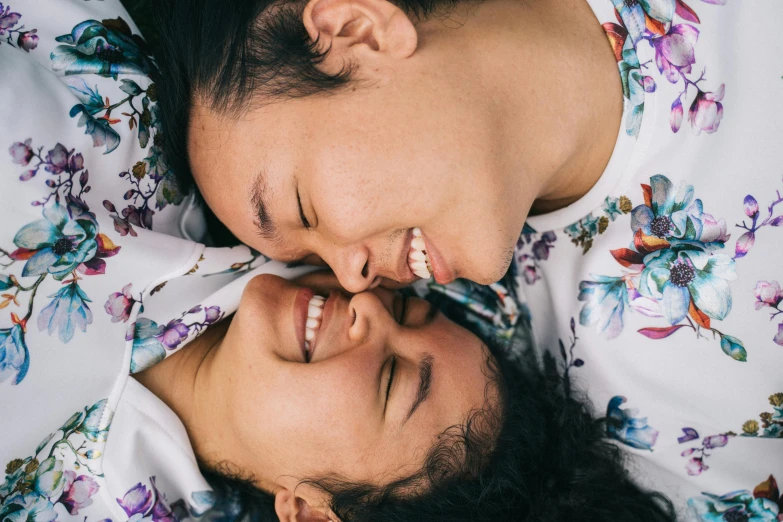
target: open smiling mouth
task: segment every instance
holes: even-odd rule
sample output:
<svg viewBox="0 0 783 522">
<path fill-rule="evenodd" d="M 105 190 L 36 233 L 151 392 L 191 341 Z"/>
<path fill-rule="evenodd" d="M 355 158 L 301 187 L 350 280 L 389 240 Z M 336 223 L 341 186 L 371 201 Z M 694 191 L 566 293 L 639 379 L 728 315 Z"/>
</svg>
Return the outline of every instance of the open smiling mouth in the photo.
<svg viewBox="0 0 783 522">
<path fill-rule="evenodd" d="M 315 294 L 309 301 L 307 311 L 307 317 L 305 325 L 305 338 L 304 345 L 306 362 L 310 361 L 312 354 L 312 347 L 322 322 L 324 305 L 327 300 L 323 297 Z"/>
<path fill-rule="evenodd" d="M 421 230 L 417 227 L 412 230 L 412 237 L 410 245 L 410 249 L 408 255 L 408 264 L 411 271 L 418 277 L 422 279 L 428 279 L 432 276 L 433 270 L 426 249 L 426 245 L 422 236 Z"/>
</svg>

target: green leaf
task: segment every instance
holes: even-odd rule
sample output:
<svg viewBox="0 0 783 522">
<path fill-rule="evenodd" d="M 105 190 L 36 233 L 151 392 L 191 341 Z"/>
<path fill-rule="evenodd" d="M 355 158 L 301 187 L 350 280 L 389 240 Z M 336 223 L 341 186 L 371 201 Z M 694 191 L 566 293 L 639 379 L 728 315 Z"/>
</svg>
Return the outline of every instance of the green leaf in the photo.
<svg viewBox="0 0 783 522">
<path fill-rule="evenodd" d="M 41 452 L 42 449 L 50 442 L 54 435 L 54 433 L 50 434 L 36 447 L 35 454 L 36 455 Z"/>
<path fill-rule="evenodd" d="M 0 274 L 0 291 L 3 291 L 11 288 L 15 286 L 14 285 L 11 281 L 9 276 L 2 274 Z"/>
</svg>

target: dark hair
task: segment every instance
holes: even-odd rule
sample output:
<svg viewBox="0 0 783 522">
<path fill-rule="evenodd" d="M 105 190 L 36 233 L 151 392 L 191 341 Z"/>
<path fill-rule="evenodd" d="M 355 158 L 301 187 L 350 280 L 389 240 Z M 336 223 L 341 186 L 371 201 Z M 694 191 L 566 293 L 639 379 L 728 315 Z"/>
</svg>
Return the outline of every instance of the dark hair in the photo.
<svg viewBox="0 0 783 522">
<path fill-rule="evenodd" d="M 349 63 L 343 70 L 330 74 L 319 68 L 326 54 L 310 38 L 302 22 L 302 13 L 307 0 L 234 0 L 227 2 L 208 0 L 162 0 L 156 10 L 157 61 L 162 73 L 159 83 L 159 103 L 168 162 L 182 182 L 190 184 L 191 180 L 187 151 L 188 127 L 194 102 L 206 104 L 210 108 L 226 115 L 239 115 L 258 95 L 267 100 L 301 97 L 334 91 L 350 82 L 352 69 Z M 422 18 L 432 14 L 438 7 L 455 5 L 459 0 L 393 0 L 411 16 Z"/>
<path fill-rule="evenodd" d="M 536 364 L 519 364 L 519 360 L 510 361 L 497 346 L 491 348 L 496 358 L 489 365 L 492 381 L 498 385 L 500 406 L 471 413 L 464 425 L 452 427 L 441 435 L 431 449 L 420 472 L 411 477 L 385 485 L 357 484 L 332 478 L 302 481 L 319 487 L 331 496 L 331 509 L 343 521 L 379 522 L 436 521 L 460 522 L 507 521 L 675 521 L 673 506 L 662 494 L 642 490 L 634 483 L 623 466 L 623 454 L 606 436 L 604 421 L 591 417 L 587 403 L 571 391 L 567 378 L 557 374 L 553 360 L 547 357 L 544 372 Z M 236 519 L 246 516 L 253 521 L 276 521 L 273 496 L 255 487 L 252 482 L 228 469 L 204 469 L 205 476 L 220 498 L 231 499 Z"/>
</svg>

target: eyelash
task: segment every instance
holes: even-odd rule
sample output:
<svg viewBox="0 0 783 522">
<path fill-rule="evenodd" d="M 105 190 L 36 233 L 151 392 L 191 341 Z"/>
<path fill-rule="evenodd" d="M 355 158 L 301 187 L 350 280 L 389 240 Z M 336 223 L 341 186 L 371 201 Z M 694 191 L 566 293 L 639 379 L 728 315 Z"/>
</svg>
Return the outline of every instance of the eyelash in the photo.
<svg viewBox="0 0 783 522">
<path fill-rule="evenodd" d="M 311 225 L 304 214 L 301 202 L 300 194 L 297 191 L 297 199 L 299 211 L 300 219 L 304 228 L 306 229 L 310 229 Z"/>
<path fill-rule="evenodd" d="M 396 357 L 393 357 L 392 360 L 389 374 L 389 378 L 386 391 L 386 402 L 388 403 L 391 387 L 395 373 L 396 365 Z"/>
</svg>

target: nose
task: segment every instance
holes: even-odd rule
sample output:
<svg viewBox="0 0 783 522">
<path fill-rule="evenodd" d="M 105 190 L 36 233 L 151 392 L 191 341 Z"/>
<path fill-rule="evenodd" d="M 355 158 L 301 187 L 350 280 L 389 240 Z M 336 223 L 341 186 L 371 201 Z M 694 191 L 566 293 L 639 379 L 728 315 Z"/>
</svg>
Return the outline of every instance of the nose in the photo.
<svg viewBox="0 0 783 522">
<path fill-rule="evenodd" d="M 353 296 L 349 304 L 349 309 L 352 314 L 352 323 L 348 331 L 349 339 L 354 343 L 360 344 L 367 340 L 370 334 L 382 334 L 385 329 L 383 326 L 394 322 L 390 312 L 392 305 L 391 301 L 393 297 L 387 303 L 374 293 L 368 292 L 363 292 Z"/>
<path fill-rule="evenodd" d="M 351 293 L 358 293 L 374 287 L 380 283 L 380 279 L 377 275 L 375 269 L 371 266 L 369 250 L 363 246 L 353 246 L 339 250 L 329 264 L 344 289 Z"/>
</svg>

